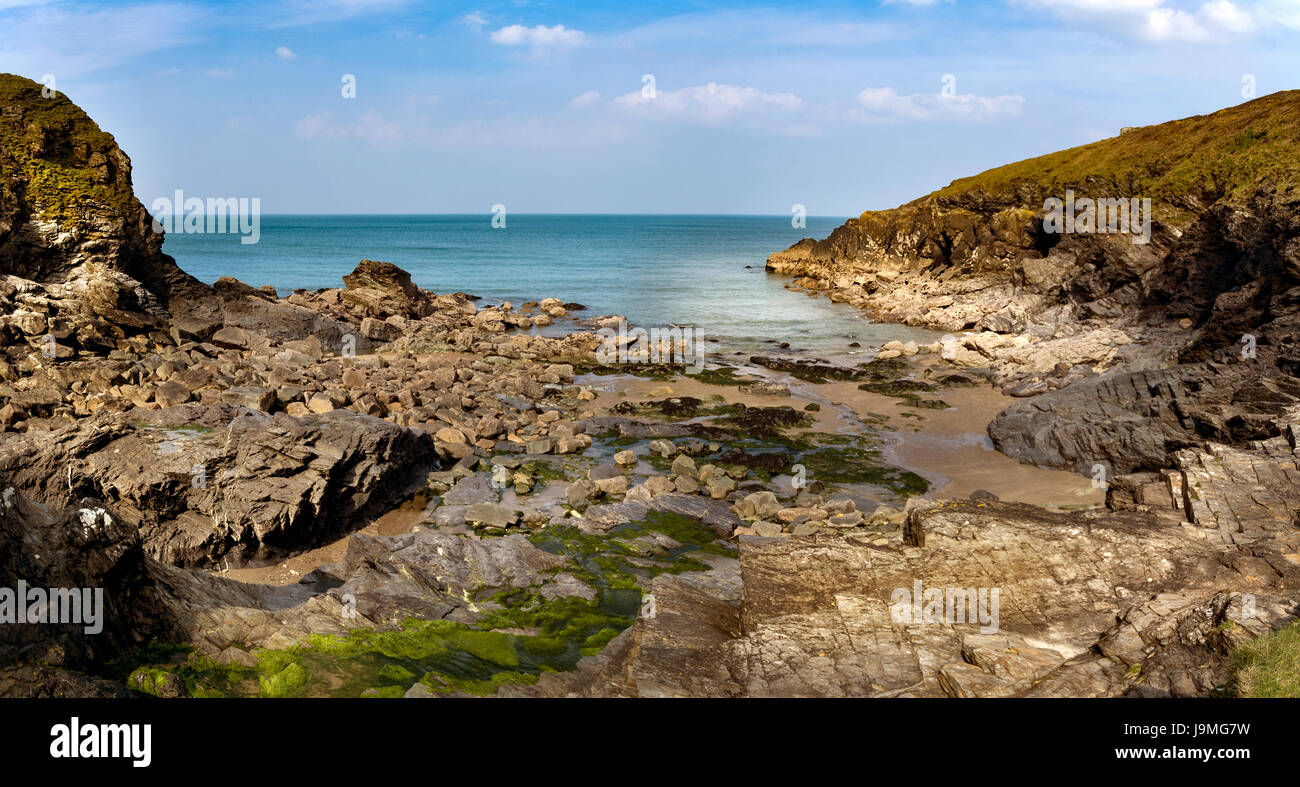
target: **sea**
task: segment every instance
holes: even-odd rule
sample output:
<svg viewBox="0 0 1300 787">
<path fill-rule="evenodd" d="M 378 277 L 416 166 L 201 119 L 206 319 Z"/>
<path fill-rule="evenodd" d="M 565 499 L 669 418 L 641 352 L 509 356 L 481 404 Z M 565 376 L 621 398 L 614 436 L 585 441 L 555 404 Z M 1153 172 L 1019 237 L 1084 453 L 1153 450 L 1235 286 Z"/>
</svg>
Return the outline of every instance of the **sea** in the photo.
<svg viewBox="0 0 1300 787">
<path fill-rule="evenodd" d="M 337 288 L 362 258 L 391 262 L 410 272 L 416 284 L 435 293 L 466 292 L 492 303 L 508 300 L 516 303 L 550 297 L 587 306 L 580 316 L 619 314 L 638 326 L 695 326 L 697 337 L 746 352 L 783 347 L 782 354 L 857 355 L 892 339 L 933 341 L 936 334 L 920 329 L 874 323 L 853 307 L 784 288 L 791 279 L 764 272 L 766 257 L 807 237 L 824 238 L 845 220 L 839 217 L 807 217 L 805 227 L 793 227 L 790 216 L 695 215 L 505 215 L 504 227 L 495 226 L 489 214 L 472 215 L 264 215 L 256 243 L 242 243 L 236 234 L 169 233 L 163 247 L 183 269 L 208 284 L 226 274 L 254 286 L 271 285 L 284 296 L 296 289 Z"/>
</svg>

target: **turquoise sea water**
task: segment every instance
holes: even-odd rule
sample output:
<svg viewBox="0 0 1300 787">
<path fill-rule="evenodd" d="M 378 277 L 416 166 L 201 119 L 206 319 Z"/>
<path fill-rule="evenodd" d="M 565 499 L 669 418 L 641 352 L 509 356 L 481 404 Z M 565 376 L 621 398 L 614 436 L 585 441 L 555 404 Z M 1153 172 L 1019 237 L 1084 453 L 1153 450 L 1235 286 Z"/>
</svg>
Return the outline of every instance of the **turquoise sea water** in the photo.
<svg viewBox="0 0 1300 787">
<path fill-rule="evenodd" d="M 809 216 L 806 228 L 795 229 L 788 216 L 508 215 L 505 229 L 493 229 L 490 214 L 419 216 L 262 216 L 259 243 L 243 245 L 235 234 L 169 234 L 163 247 L 186 271 L 208 283 L 228 274 L 254 286 L 272 285 L 284 295 L 296 288 L 336 287 L 363 257 L 391 262 L 409 271 L 417 285 L 439 293 L 462 291 L 493 300 L 521 301 L 552 297 L 589 306 L 583 316 L 618 314 L 641 326 L 695 325 L 705 338 L 749 348 L 789 341 L 792 350 L 829 354 L 847 351 L 847 344 L 856 340 L 865 346 L 924 333 L 903 327 L 875 325 L 850 307 L 784 289 L 787 278 L 764 273 L 766 257 L 806 237 L 826 237 L 844 219 Z"/>
</svg>

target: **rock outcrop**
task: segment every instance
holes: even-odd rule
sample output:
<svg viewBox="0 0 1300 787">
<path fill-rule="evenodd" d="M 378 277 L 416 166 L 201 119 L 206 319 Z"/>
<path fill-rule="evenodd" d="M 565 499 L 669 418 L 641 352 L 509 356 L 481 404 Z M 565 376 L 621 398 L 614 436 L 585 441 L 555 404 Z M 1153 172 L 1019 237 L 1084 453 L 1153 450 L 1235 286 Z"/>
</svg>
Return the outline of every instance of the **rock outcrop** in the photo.
<svg viewBox="0 0 1300 787">
<path fill-rule="evenodd" d="M 1300 532 L 1288 521 L 1258 516 L 1249 530 L 1212 518 L 1187 523 L 1169 502 L 1121 512 L 1054 514 L 1021 504 L 944 501 L 912 511 L 906 526 L 887 544 L 870 537 L 818 535 L 777 539 L 742 537 L 738 577 L 704 586 L 698 577 L 659 577 L 652 586 L 656 614 L 644 617 L 604 654 L 584 661 L 574 673 L 543 676 L 536 686 L 510 688 L 515 696 L 821 696 L 826 697 L 1201 696 L 1224 684 L 1233 647 L 1293 619 L 1300 597 Z M 1230 501 L 1207 489 L 1200 506 L 1218 509 Z M 1276 509 L 1294 516 L 1296 499 Z M 1183 488 L 1203 478 L 1192 469 Z M 926 592 L 939 593 L 936 607 Z"/>
<path fill-rule="evenodd" d="M 156 637 L 166 639 L 179 637 L 182 631 L 172 616 L 163 613 L 168 599 L 153 580 L 137 529 L 117 518 L 96 500 L 77 501 L 71 508 L 53 510 L 30 500 L 5 483 L 0 494 L 0 576 L 6 589 L 16 594 L 15 583 L 20 580 L 29 588 L 102 591 L 101 630 L 88 633 L 85 623 L 0 624 L 0 687 L 11 682 L 10 692 L 39 695 L 64 683 L 94 685 L 93 679 L 64 674 L 100 667 Z M 11 675 L 7 668 L 14 663 L 32 665 Z M 29 599 L 14 599 L 12 603 L 27 605 Z M 88 607 L 79 607 L 88 616 Z"/>
<path fill-rule="evenodd" d="M 1112 139 L 991 170 L 896 209 L 862 214 L 821 241 L 806 240 L 769 258 L 768 271 L 796 276 L 795 283 L 859 306 L 879 318 L 963 334 L 941 343 L 944 357 L 964 365 L 988 367 L 1007 394 L 1036 398 L 1003 414 L 989 430 L 998 448 L 1029 463 L 1075 469 L 1106 461 L 1121 471 L 1167 466 L 1170 451 L 1207 439 L 1228 440 L 1268 435 L 1270 418 L 1297 401 L 1300 367 L 1300 163 L 1300 91 L 1275 94 L 1209 115 L 1136 130 Z M 1149 242 L 1104 223 L 1072 232 L 1050 232 L 1048 199 L 1066 200 L 1070 192 L 1075 200 L 1151 199 Z"/>
<path fill-rule="evenodd" d="M 155 314 L 175 298 L 188 299 L 205 295 L 206 287 L 176 267 L 175 261 L 161 252 L 162 235 L 154 231 L 152 218 L 132 193 L 131 161 L 113 140 L 63 94 L 45 95 L 43 85 L 13 75 L 0 74 L 0 219 L 0 272 L 33 281 L 82 286 L 91 297 L 91 306 L 104 311 Z"/>
<path fill-rule="evenodd" d="M 32 432 L 0 446 L 0 470 L 17 486 L 51 506 L 66 508 L 82 497 L 106 501 L 120 522 L 139 529 L 146 552 L 156 559 L 177 565 L 237 567 L 276 559 L 335 540 L 383 512 L 418 487 L 439 463 L 429 434 L 344 410 L 299 418 L 226 404 L 190 405 L 98 415 L 52 433 Z"/>
</svg>

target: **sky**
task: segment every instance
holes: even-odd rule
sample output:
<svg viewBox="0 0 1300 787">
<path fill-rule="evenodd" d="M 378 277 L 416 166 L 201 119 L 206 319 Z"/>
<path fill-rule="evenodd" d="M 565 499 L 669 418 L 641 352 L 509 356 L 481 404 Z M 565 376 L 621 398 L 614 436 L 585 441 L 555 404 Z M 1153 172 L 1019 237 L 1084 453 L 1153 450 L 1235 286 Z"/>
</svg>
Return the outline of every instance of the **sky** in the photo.
<svg viewBox="0 0 1300 787">
<path fill-rule="evenodd" d="M 707 213 L 788 214 L 799 204 L 811 215 L 846 216 L 895 206 L 990 167 L 1113 136 L 1122 128 L 1207 113 L 1274 91 L 1300 88 L 1300 0 L 895 0 L 777 5 L 734 2 L 421 2 L 397 0 L 282 0 L 271 2 L 0 0 L 0 70 L 46 81 L 84 108 L 132 156 L 136 193 L 146 205 L 179 189 L 189 198 L 260 198 L 263 213 L 488 213 L 498 204 L 518 213 Z"/>
</svg>

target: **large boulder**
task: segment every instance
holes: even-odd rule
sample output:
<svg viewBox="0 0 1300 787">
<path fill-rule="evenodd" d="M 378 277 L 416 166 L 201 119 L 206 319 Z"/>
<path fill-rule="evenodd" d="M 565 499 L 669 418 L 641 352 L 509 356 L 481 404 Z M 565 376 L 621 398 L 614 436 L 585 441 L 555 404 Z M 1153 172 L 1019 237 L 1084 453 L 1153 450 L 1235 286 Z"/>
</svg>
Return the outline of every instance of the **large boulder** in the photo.
<svg viewBox="0 0 1300 787">
<path fill-rule="evenodd" d="M 62 589 L 82 596 L 84 591 L 91 593 L 91 604 L 81 608 L 81 623 L 22 623 L 10 619 L 0 626 L 0 667 L 16 662 L 40 663 L 52 668 L 80 670 L 113 660 L 155 637 L 176 637 L 181 631 L 165 611 L 165 601 L 152 580 L 137 529 L 94 500 L 77 500 L 69 507 L 52 509 L 33 502 L 0 477 L 0 588 L 16 594 L 19 580 L 29 589 Z M 0 677 L 0 693 L 40 693 L 26 689 L 20 691 L 15 687 L 49 680 L 12 676 Z M 10 680 L 16 683 L 6 691 L 2 686 Z"/>
<path fill-rule="evenodd" d="M 343 410 L 298 419 L 282 413 L 272 415 L 227 404 L 190 404 L 159 410 L 97 415 L 55 432 L 12 435 L 0 447 L 0 466 L 20 490 L 47 505 L 66 508 L 83 496 L 106 500 L 124 524 L 139 528 L 145 551 L 163 562 L 187 566 L 235 566 L 277 559 L 336 539 L 391 506 L 437 466 L 432 442 L 423 431 L 404 428 L 379 419 Z"/>
<path fill-rule="evenodd" d="M 429 299 L 411 280 L 410 274 L 392 263 L 374 261 L 366 259 L 360 262 L 352 273 L 342 278 L 346 288 L 341 295 L 345 302 L 367 316 L 382 318 L 392 315 L 400 315 L 406 317 L 422 317 L 431 313 L 432 309 Z"/>
</svg>

